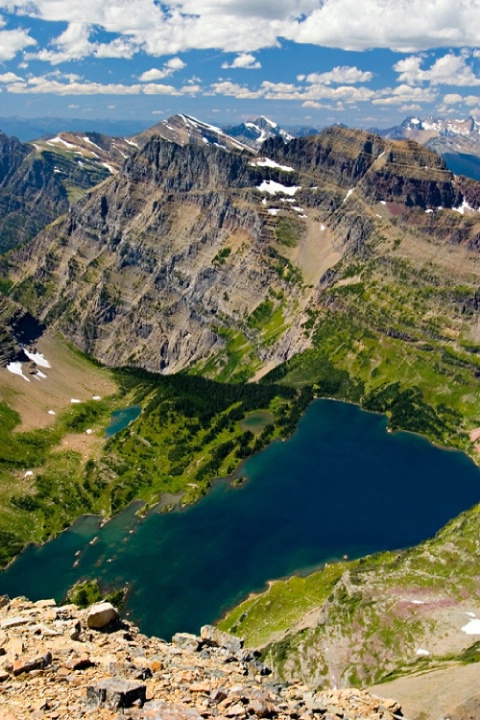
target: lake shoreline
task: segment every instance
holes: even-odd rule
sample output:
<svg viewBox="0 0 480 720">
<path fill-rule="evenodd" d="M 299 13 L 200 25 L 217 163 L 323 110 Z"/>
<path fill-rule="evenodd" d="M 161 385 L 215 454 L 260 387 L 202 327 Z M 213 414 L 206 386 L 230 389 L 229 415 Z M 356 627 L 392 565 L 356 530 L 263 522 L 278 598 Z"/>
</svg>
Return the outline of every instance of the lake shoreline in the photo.
<svg viewBox="0 0 480 720">
<path fill-rule="evenodd" d="M 304 578 L 347 555 L 353 561 L 376 553 L 414 547 L 440 530 L 449 520 L 478 501 L 478 469 L 464 453 L 446 453 L 413 433 L 386 433 L 384 415 L 363 411 L 352 403 L 324 401 L 310 405 L 294 433 L 284 442 L 273 442 L 264 450 L 246 461 L 239 472 L 249 478 L 237 494 L 230 478 L 217 480 L 202 501 L 167 513 L 160 511 L 157 504 L 138 517 L 139 506 L 132 506 L 110 519 L 93 516 L 77 534 L 68 530 L 41 547 L 29 547 L 0 578 L 0 589 L 22 594 L 27 577 L 36 576 L 43 595 L 62 596 L 66 585 L 73 585 L 78 579 L 95 577 L 106 585 L 130 583 L 132 590 L 127 609 L 150 632 L 163 637 L 176 630 L 189 631 L 221 617 L 251 593 L 258 594 L 270 584 L 297 575 Z M 451 482 L 452 475 L 460 477 L 454 489 Z M 391 516 L 403 518 L 392 527 Z M 153 608 L 162 606 L 161 618 Z M 92 545 L 88 542 L 98 534 L 98 541 Z"/>
</svg>

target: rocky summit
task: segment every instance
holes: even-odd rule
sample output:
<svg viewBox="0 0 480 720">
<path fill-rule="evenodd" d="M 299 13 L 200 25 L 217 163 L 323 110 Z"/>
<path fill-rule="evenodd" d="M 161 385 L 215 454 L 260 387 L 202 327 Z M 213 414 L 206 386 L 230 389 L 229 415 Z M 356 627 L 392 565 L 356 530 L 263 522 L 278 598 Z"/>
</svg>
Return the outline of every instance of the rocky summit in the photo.
<svg viewBox="0 0 480 720">
<path fill-rule="evenodd" d="M 109 603 L 99 603 L 83 610 L 74 605 L 57 606 L 54 600 L 30 601 L 22 597 L 11 600 L 4 596 L 0 601 L 0 714 L 2 720 L 46 719 L 55 720 L 83 718 L 87 720 L 108 720 L 118 718 L 136 720 L 181 720 L 263 718 L 302 720 L 391 720 L 402 716 L 400 705 L 393 700 L 384 700 L 360 690 L 340 690 L 314 691 L 300 684 L 282 685 L 273 678 L 269 669 L 260 663 L 256 654 L 244 648 L 241 640 L 211 626 L 202 627 L 200 636 L 178 633 L 170 644 L 158 638 L 143 636 L 134 625 L 120 618 L 115 608 Z"/>
</svg>

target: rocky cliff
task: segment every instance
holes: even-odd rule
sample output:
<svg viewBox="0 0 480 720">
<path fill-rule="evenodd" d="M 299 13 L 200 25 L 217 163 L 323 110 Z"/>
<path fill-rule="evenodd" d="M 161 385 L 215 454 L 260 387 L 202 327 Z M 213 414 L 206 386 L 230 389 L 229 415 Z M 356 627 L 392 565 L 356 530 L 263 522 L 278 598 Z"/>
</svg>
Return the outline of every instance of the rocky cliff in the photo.
<svg viewBox="0 0 480 720">
<path fill-rule="evenodd" d="M 83 193 L 109 176 L 127 156 L 128 149 L 133 149 L 124 140 L 115 143 L 114 139 L 92 133 L 93 140 L 83 134 L 79 136 L 68 134 L 30 144 L 22 144 L 14 137 L 8 137 L 0 132 L 0 254 L 32 238 L 43 228 L 68 210 L 70 203 L 79 198 Z"/>
<path fill-rule="evenodd" d="M 82 611 L 75 605 L 57 606 L 53 600 L 31 602 L 23 598 L 10 599 L 3 597 L 0 601 L 0 694 L 2 720 L 73 720 L 77 718 L 111 720 L 123 718 L 134 720 L 197 720 L 213 718 L 242 720 L 264 718 L 319 720 L 391 720 L 402 716 L 400 706 L 393 700 L 384 700 L 360 690 L 316 691 L 298 683 L 290 686 L 279 684 L 254 653 L 244 648 L 241 641 L 210 626 L 203 627 L 200 637 L 179 633 L 169 643 L 142 635 L 134 625 L 119 618 L 115 609 L 108 603 L 100 603 Z"/>
<path fill-rule="evenodd" d="M 17 358 L 22 355 L 22 344 L 32 343 L 40 336 L 45 328 L 42 324 L 38 322 L 22 307 L 5 297 L 0 297 L 0 367 L 4 366 L 9 362 Z"/>
<path fill-rule="evenodd" d="M 68 208 L 67 192 L 58 181 L 51 167 L 30 147 L 21 143 L 15 138 L 9 138 L 0 132 L 0 253 L 30 239 L 42 228 Z"/>
<path fill-rule="evenodd" d="M 461 244 L 476 247 L 477 223 L 442 208 L 462 207 L 465 194 L 438 156 L 413 142 L 387 141 L 373 134 L 334 127 L 315 137 L 299 138 L 285 144 L 281 138 L 265 141 L 261 156 L 191 137 L 199 122 L 178 115 L 180 126 L 190 132 L 190 141 L 170 141 L 154 135 L 126 160 L 120 172 L 71 208 L 68 216 L 9 258 L 9 276 L 15 285 L 11 295 L 48 323 L 57 325 L 76 345 L 105 363 L 139 365 L 153 371 L 174 372 L 189 367 L 224 380 L 244 379 L 288 359 L 310 344 L 302 325 L 318 302 L 316 288 L 342 257 L 371 256 L 377 237 L 421 233 L 445 244 L 456 232 Z M 475 187 L 468 186 L 469 197 L 475 197 Z M 402 216 L 402 229 L 397 228 L 398 215 Z"/>
<path fill-rule="evenodd" d="M 264 152 L 280 162 L 294 162 L 301 171 L 319 177 L 323 182 L 330 181 L 347 190 L 357 187 L 369 201 L 394 201 L 410 206 L 429 208 L 441 206 L 451 208 L 461 204 L 461 193 L 456 189 L 453 174 L 447 170 L 445 163 L 437 154 L 412 141 L 387 141 L 372 133 L 335 126 L 316 136 L 295 139 L 286 145 L 277 139 L 265 141 Z"/>
</svg>

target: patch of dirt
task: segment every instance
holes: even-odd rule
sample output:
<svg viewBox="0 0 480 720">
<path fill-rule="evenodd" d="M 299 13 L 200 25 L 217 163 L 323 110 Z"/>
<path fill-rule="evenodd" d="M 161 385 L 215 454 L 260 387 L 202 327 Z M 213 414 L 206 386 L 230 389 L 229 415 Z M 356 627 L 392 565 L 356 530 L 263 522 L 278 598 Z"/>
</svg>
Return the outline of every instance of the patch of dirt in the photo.
<svg viewBox="0 0 480 720">
<path fill-rule="evenodd" d="M 309 219 L 307 221 L 307 232 L 296 249 L 296 252 L 290 255 L 290 259 L 300 267 L 306 284 L 313 285 L 317 285 L 320 279 L 325 272 L 339 262 L 343 255 L 341 251 L 335 248 L 334 243 L 334 236 L 326 226 L 322 231 L 320 223 Z"/>
<path fill-rule="evenodd" d="M 472 664 L 463 666 L 457 665 L 431 671 L 422 675 L 401 678 L 369 688 L 375 695 L 395 697 L 402 706 L 403 714 L 410 720 L 430 720 L 445 717 L 450 717 L 450 713 L 473 696 L 478 695 L 480 669 L 478 664 Z"/>
<path fill-rule="evenodd" d="M 59 334 L 48 331 L 35 344 L 36 352 L 42 353 L 52 368 L 39 368 L 46 378 L 36 379 L 29 371 L 30 365 L 25 362 L 23 372 L 29 379 L 29 383 L 17 375 L 12 374 L 4 368 L 0 368 L 0 400 L 9 404 L 21 416 L 21 423 L 17 429 L 23 431 L 47 427 L 54 424 L 56 415 L 71 406 L 71 398 L 86 401 L 95 396 L 105 397 L 115 393 L 117 388 L 108 370 L 96 367 L 71 349 Z"/>
<path fill-rule="evenodd" d="M 92 434 L 82 433 L 71 433 L 64 436 L 59 444 L 56 448 L 56 451 L 62 451 L 69 450 L 77 452 L 81 455 L 84 460 L 100 455 L 100 451 L 104 444 L 104 439 L 101 438 L 93 433 Z"/>
</svg>

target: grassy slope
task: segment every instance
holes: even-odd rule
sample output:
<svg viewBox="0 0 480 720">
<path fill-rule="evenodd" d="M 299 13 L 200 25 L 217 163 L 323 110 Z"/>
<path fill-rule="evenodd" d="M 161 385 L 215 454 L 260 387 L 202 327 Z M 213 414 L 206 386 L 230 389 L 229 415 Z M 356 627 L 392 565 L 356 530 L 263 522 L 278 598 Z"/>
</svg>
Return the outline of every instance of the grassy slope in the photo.
<svg viewBox="0 0 480 720">
<path fill-rule="evenodd" d="M 480 658 L 471 639 L 458 630 L 467 620 L 465 612 L 480 603 L 480 585 L 477 562 L 480 545 L 478 533 L 480 510 L 478 505 L 452 521 L 433 538 L 412 549 L 401 552 L 382 553 L 358 560 L 333 564 L 304 578 L 292 578 L 272 584 L 266 592 L 251 597 L 230 612 L 219 624 L 222 629 L 242 635 L 249 646 L 263 647 L 268 662 L 285 678 L 302 678 L 317 684 L 333 681 L 358 685 L 389 680 L 398 675 L 423 671 L 454 662 L 478 662 Z M 430 656 L 420 657 L 415 653 L 418 647 L 431 649 Z"/>
</svg>

